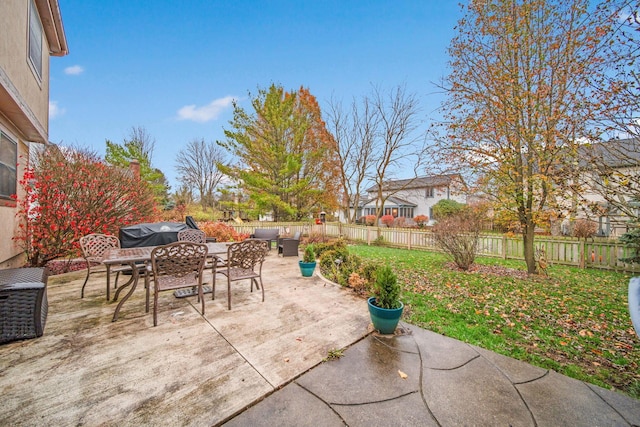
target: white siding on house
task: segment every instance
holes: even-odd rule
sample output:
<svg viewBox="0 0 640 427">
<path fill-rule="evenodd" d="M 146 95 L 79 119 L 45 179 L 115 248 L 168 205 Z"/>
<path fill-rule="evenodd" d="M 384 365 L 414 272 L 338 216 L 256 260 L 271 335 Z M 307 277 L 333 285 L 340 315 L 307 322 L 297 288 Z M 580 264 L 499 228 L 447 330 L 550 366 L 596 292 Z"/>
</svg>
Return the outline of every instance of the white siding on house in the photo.
<svg viewBox="0 0 640 427">
<path fill-rule="evenodd" d="M 460 175 L 449 175 L 427 176 L 409 180 L 403 180 L 391 181 L 384 186 L 391 189 L 392 195 L 387 199 L 383 208 L 383 215 L 386 210 L 396 217 L 414 218 L 419 215 L 427 215 L 432 223 L 432 207 L 442 199 L 449 199 L 462 203 L 466 203 L 466 195 L 464 191 L 464 184 Z M 377 187 L 372 187 L 367 190 L 368 199 L 363 202 L 359 209 L 359 217 L 375 212 L 376 205 Z"/>
</svg>

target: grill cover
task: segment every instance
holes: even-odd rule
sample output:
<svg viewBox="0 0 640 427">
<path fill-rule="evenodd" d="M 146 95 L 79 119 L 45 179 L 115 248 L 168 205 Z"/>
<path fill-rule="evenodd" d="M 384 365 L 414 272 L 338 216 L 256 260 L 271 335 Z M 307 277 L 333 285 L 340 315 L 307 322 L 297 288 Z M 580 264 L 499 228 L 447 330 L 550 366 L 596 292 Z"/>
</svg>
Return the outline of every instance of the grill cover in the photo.
<svg viewBox="0 0 640 427">
<path fill-rule="evenodd" d="M 155 246 L 169 244 L 177 241 L 177 232 L 190 228 L 185 223 L 167 222 L 160 222 L 158 223 L 145 223 L 124 227 L 120 229 L 120 237 L 121 247 L 126 248 L 148 246 Z"/>
</svg>

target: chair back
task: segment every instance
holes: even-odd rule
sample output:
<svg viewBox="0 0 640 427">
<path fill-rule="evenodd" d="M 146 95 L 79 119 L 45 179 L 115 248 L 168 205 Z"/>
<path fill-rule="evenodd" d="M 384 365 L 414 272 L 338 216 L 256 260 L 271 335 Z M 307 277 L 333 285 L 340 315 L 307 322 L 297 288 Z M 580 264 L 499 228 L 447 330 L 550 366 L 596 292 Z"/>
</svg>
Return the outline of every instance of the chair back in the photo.
<svg viewBox="0 0 640 427">
<path fill-rule="evenodd" d="M 120 241 L 116 236 L 103 234 L 90 234 L 82 237 L 80 240 L 80 245 L 84 258 L 88 260 L 101 258 L 108 249 L 116 248 L 120 248 Z"/>
<path fill-rule="evenodd" d="M 294 233 L 293 239 L 296 240 L 300 240 L 301 234 L 301 233 L 302 232 L 298 231 Z"/>
<path fill-rule="evenodd" d="M 209 250 L 205 244 L 186 242 L 176 242 L 170 244 L 154 248 L 151 253 L 151 263 L 157 289 L 171 289 L 193 285 L 195 285 L 194 278 L 201 280 L 203 267 Z"/>
<path fill-rule="evenodd" d="M 206 233 L 198 229 L 188 229 L 186 230 L 180 230 L 177 234 L 178 241 L 183 241 L 195 243 L 206 243 Z"/>
<path fill-rule="evenodd" d="M 264 240 L 256 239 L 247 239 L 247 240 L 229 245 L 227 255 L 227 263 L 228 267 L 233 268 L 235 267 L 249 270 L 253 270 L 257 264 L 262 264 L 269 249 L 269 242 Z"/>
</svg>

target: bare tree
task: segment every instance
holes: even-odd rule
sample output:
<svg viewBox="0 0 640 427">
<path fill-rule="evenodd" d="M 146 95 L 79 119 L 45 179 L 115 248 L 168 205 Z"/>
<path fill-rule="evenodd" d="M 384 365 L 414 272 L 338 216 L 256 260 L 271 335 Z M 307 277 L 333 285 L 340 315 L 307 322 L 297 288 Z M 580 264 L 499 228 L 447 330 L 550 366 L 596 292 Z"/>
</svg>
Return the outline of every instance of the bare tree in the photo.
<svg viewBox="0 0 640 427">
<path fill-rule="evenodd" d="M 150 163 L 152 162 L 153 152 L 155 148 L 156 139 L 142 126 L 132 126 L 129 134 L 128 141 L 135 145 L 138 149 L 141 155 L 148 159 Z"/>
<path fill-rule="evenodd" d="M 123 144 L 119 144 L 106 140 L 106 147 L 105 160 L 110 164 L 124 168 L 128 168 L 131 160 L 138 160 L 140 167 L 140 175 L 142 179 L 149 183 L 153 191 L 158 202 L 163 203 L 167 203 L 169 186 L 163 172 L 159 169 L 153 167 L 152 162 L 152 157 L 155 145 L 155 139 L 143 126 L 137 126 L 130 129 L 129 136 L 123 140 Z"/>
<path fill-rule="evenodd" d="M 378 219 L 381 215 L 385 200 L 412 183 L 412 179 L 406 180 L 406 185 L 389 187 L 386 182 L 397 177 L 401 170 L 413 170 L 413 178 L 423 166 L 425 148 L 415 139 L 413 134 L 417 127 L 418 102 L 415 95 L 407 93 L 404 86 L 398 86 L 387 93 L 375 87 L 371 95 L 363 97 L 359 103 L 357 99 L 352 100 L 350 113 L 344 112 L 341 104 L 335 101 L 331 102 L 329 116 L 329 126 L 336 143 L 337 157 L 340 163 L 343 198 L 343 208 L 350 223 L 355 221 L 363 184 L 368 181 L 373 181 L 377 187 L 376 210 Z M 354 207 L 353 213 L 349 213 L 350 207 Z"/>
<path fill-rule="evenodd" d="M 370 104 L 369 99 L 365 98 L 360 106 L 354 98 L 349 114 L 344 111 L 341 103 L 332 99 L 329 106 L 328 121 L 328 126 L 336 142 L 336 157 L 339 165 L 342 193 L 342 208 L 348 223 L 354 223 L 357 219 L 357 208 L 360 203 L 360 195 L 363 189 L 363 185 L 370 175 L 374 162 L 373 151 L 375 136 L 375 130 L 378 125 L 378 118 Z"/>
<path fill-rule="evenodd" d="M 598 75 L 594 83 L 596 94 L 601 107 L 599 120 L 600 130 L 610 137 L 616 138 L 623 137 L 640 138 L 640 104 L 639 100 L 640 78 L 640 69 L 638 64 L 640 53 L 640 3 L 636 0 L 604 0 L 600 7 L 602 13 L 608 20 L 601 23 L 601 31 L 606 31 L 609 37 L 603 37 L 602 47 L 604 59 L 608 65 L 609 73 Z"/>
<path fill-rule="evenodd" d="M 191 189 L 197 189 L 200 196 L 200 202 L 203 208 L 209 207 L 213 207 L 214 200 L 213 196 L 216 188 L 225 175 L 218 169 L 218 164 L 224 164 L 226 161 L 225 151 L 213 142 L 206 143 L 203 139 L 194 139 L 188 143 L 186 147 L 179 152 L 176 158 L 176 169 L 181 175 L 179 179 L 186 186 Z"/>
<path fill-rule="evenodd" d="M 424 165 L 425 146 L 415 139 L 413 133 L 417 126 L 418 101 L 415 95 L 407 93 L 405 86 L 398 86 L 386 94 L 375 87 L 370 101 L 379 119 L 378 136 L 375 143 L 374 154 L 376 161 L 373 179 L 377 188 L 376 209 L 376 215 L 379 219 L 383 213 L 384 204 L 388 198 L 403 190 L 412 183 L 413 179 L 405 180 L 403 185 L 388 186 L 387 182 L 397 178 L 397 174 L 404 168 L 412 171 L 412 178 L 416 178 Z"/>
</svg>

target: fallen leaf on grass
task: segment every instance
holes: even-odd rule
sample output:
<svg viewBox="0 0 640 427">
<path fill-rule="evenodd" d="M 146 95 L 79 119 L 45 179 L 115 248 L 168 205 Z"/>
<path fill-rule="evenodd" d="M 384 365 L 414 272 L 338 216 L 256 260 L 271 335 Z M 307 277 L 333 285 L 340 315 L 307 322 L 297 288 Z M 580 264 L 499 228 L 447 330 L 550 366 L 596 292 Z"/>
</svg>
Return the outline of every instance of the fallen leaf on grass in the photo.
<svg viewBox="0 0 640 427">
<path fill-rule="evenodd" d="M 403 379 L 407 379 L 408 377 L 409 376 L 405 373 L 399 370 L 398 371 L 399 376 Z"/>
</svg>

